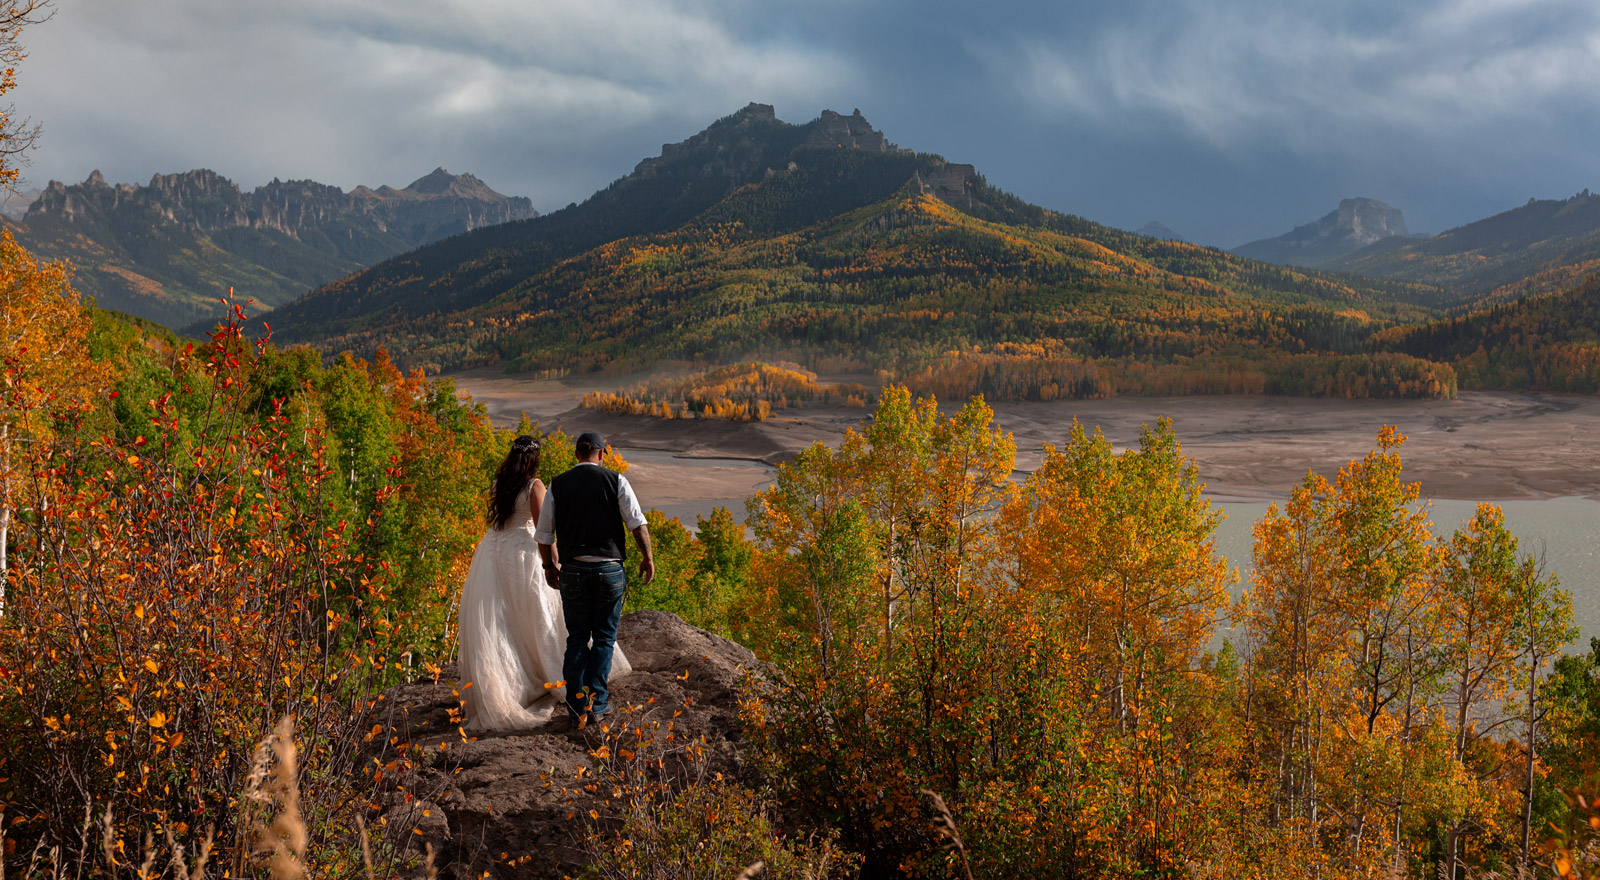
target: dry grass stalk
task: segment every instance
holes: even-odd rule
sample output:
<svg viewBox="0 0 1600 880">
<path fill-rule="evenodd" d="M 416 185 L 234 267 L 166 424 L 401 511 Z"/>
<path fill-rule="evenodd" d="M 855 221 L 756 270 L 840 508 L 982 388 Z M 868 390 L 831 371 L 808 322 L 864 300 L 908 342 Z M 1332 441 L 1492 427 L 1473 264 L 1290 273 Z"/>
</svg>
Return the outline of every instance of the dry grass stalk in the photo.
<svg viewBox="0 0 1600 880">
<path fill-rule="evenodd" d="M 113 816 L 113 808 L 108 805 L 102 816 L 102 848 L 108 870 L 114 872 L 117 862 Z"/>
<path fill-rule="evenodd" d="M 188 876 L 190 872 L 185 855 L 184 846 L 175 839 L 170 823 L 163 823 L 162 829 L 167 841 L 170 853 L 170 863 L 174 877 L 180 880 Z"/>
<path fill-rule="evenodd" d="M 138 870 L 139 880 L 152 880 L 151 870 L 157 858 L 157 853 L 153 844 L 153 836 L 147 832 L 144 840 L 143 851 L 144 859 Z"/>
<path fill-rule="evenodd" d="M 919 793 L 931 799 L 935 814 L 929 828 L 935 836 L 941 840 L 941 849 L 958 853 L 967 880 L 972 880 L 972 875 L 968 861 L 965 844 L 956 825 L 953 816 L 941 795 L 929 789 L 920 789 Z"/>
<path fill-rule="evenodd" d="M 213 850 L 215 831 L 213 827 L 208 827 L 205 838 L 202 842 L 195 861 L 188 876 L 188 880 L 204 880 L 206 867 Z"/>
<path fill-rule="evenodd" d="M 89 832 L 93 825 L 92 808 L 92 803 L 86 803 L 84 807 L 84 817 L 79 830 L 79 837 L 81 841 L 80 852 L 77 861 L 77 867 L 76 876 L 81 880 L 84 868 L 88 861 L 90 843 L 92 839 Z"/>
<path fill-rule="evenodd" d="M 37 876 L 36 871 L 40 860 L 41 852 L 43 852 L 44 840 L 42 837 L 39 842 L 35 845 L 33 852 L 31 853 L 28 867 L 22 876 L 25 878 L 32 878 Z"/>
<path fill-rule="evenodd" d="M 266 863 L 273 880 L 304 880 L 307 876 L 304 859 L 308 841 L 308 832 L 301 814 L 297 770 L 297 758 L 293 735 L 294 727 L 292 716 L 285 716 L 270 736 L 257 749 L 248 781 L 247 796 L 260 803 L 278 803 L 279 813 L 269 825 L 258 827 L 259 842 L 256 853 L 266 857 Z M 269 746 L 271 761 L 266 757 Z"/>
<path fill-rule="evenodd" d="M 367 880 L 374 880 L 374 871 L 373 860 L 370 843 L 370 839 L 365 820 L 361 815 L 357 814 L 356 819 L 361 847 L 365 875 Z"/>
</svg>

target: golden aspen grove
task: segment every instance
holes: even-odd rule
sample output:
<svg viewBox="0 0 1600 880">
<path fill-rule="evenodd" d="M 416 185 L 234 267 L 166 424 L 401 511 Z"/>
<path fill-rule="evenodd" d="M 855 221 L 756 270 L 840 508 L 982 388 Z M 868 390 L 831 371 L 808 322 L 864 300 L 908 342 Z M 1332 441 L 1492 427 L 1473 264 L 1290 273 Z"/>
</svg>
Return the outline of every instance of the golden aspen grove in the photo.
<svg viewBox="0 0 1600 880">
<path fill-rule="evenodd" d="M 670 167 L 641 184 L 679 227 L 647 228 L 612 187 L 585 204 L 605 224 L 548 223 L 565 237 L 546 248 L 454 263 L 472 309 L 440 318 L 420 265 L 465 254 L 470 233 L 338 282 L 284 310 L 285 320 L 322 328 L 324 349 L 280 344 L 230 296 L 210 332 L 185 334 L 97 306 L 73 290 L 73 265 L 39 259 L 0 233 L 0 880 L 478 877 L 414 844 L 417 827 L 373 827 L 387 803 L 412 797 L 396 780 L 469 738 L 457 706 L 435 707 L 454 737 L 424 754 L 377 707 L 396 686 L 447 681 L 458 651 L 456 607 L 503 455 L 518 434 L 540 438 L 545 481 L 575 465 L 572 437 L 527 420 L 511 431 L 425 366 L 505 364 L 560 373 L 673 364 L 686 374 L 582 399 L 588 409 L 623 415 L 759 421 L 808 400 L 861 409 L 860 425 L 783 461 L 738 516 L 722 506 L 688 524 L 648 510 L 656 578 L 627 592 L 626 611 L 662 610 L 754 652 L 736 694 L 738 769 L 663 784 L 662 758 L 624 747 L 673 731 L 671 720 L 603 728 L 575 782 L 620 811 L 567 814 L 588 880 L 1008 878 L 1600 878 L 1600 639 L 1577 647 L 1570 595 L 1489 504 L 1440 537 L 1417 484 L 1401 479 L 1406 438 L 1391 426 L 1330 478 L 1310 473 L 1255 523 L 1249 564 L 1230 565 L 1215 538 L 1226 512 L 1164 418 L 1120 451 L 1098 429 L 1079 423 L 1026 474 L 988 402 L 1181 393 L 1449 399 L 1458 383 L 1591 391 L 1600 386 L 1600 342 L 1565 317 L 1595 311 L 1600 283 L 1432 322 L 1431 288 L 1274 268 L 1191 245 L 1149 240 L 1029 206 L 972 176 L 944 194 L 972 196 L 961 211 L 922 188 L 947 162 L 907 151 L 832 154 L 803 168 L 779 162 L 807 136 L 748 112 L 717 124 L 758 128 L 772 153 L 754 166 L 767 187 L 684 186 Z M 0 0 L 0 95 L 14 87 L 21 31 L 49 14 L 39 0 Z M 0 110 L 0 186 L 34 135 Z M 403 293 L 391 319 L 338 312 L 369 291 Z M 881 378 L 870 385 L 818 379 L 822 368 Z M 484 877 L 522 878 L 504 852 Z M 394 358 L 377 338 L 398 327 Z"/>
</svg>

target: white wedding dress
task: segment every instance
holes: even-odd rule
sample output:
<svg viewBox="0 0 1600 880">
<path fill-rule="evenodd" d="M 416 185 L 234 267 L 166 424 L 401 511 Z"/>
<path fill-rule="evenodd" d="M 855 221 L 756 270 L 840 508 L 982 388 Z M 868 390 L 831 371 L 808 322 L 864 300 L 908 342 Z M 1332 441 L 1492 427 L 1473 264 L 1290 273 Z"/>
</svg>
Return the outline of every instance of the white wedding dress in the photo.
<svg viewBox="0 0 1600 880">
<path fill-rule="evenodd" d="M 542 725 L 561 707 L 566 688 L 546 687 L 561 681 L 566 634 L 560 592 L 547 586 L 534 536 L 536 524 L 530 509 L 529 490 L 518 494 L 515 512 L 500 530 L 489 526 L 475 550 L 462 592 L 459 614 L 459 688 L 466 707 L 467 730 L 525 729 Z M 609 681 L 625 675 L 632 669 L 619 644 L 615 651 Z"/>
</svg>

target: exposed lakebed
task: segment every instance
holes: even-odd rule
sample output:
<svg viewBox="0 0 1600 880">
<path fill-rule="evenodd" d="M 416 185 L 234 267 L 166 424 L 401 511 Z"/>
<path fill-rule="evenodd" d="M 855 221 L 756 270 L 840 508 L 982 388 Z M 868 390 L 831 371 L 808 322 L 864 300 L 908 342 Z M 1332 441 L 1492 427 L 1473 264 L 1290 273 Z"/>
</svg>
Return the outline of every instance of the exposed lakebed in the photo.
<svg viewBox="0 0 1600 880">
<path fill-rule="evenodd" d="M 1575 619 L 1584 630 L 1573 650 L 1585 650 L 1590 636 L 1600 636 L 1600 397 L 1467 392 L 1449 401 L 1351 401 L 1257 396 L 1168 398 L 996 404 L 996 421 L 1017 439 L 1019 477 L 1038 465 L 1044 443 L 1064 444 L 1075 417 L 1089 429 L 1099 428 L 1119 449 L 1137 443 L 1141 425 L 1169 417 L 1187 455 L 1193 457 L 1209 496 L 1228 513 L 1217 534 L 1219 549 L 1249 578 L 1251 526 L 1273 500 L 1285 498 L 1310 469 L 1331 477 L 1342 465 L 1369 452 L 1382 425 L 1395 424 L 1409 438 L 1402 448 L 1406 479 L 1420 482 L 1437 532 L 1448 533 L 1470 516 L 1477 500 L 1500 504 L 1524 551 L 1539 556 L 1573 596 Z M 866 409 L 791 409 L 764 423 L 665 420 L 600 414 L 576 408 L 584 388 L 493 373 L 455 375 L 458 388 L 484 403 L 498 423 L 513 424 L 524 411 L 547 427 L 602 431 L 633 465 L 629 476 L 644 503 L 693 526 L 695 517 L 723 505 L 742 518 L 744 499 L 770 482 L 773 466 L 816 440 L 831 444 L 870 413 Z"/>
</svg>

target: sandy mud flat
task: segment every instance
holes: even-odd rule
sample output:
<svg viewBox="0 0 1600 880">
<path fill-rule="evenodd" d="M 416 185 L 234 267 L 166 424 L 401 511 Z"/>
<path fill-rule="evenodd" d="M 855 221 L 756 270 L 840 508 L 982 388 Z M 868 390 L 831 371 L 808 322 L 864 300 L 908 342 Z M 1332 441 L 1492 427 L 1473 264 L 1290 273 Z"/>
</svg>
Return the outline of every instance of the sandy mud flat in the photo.
<svg viewBox="0 0 1600 880">
<path fill-rule="evenodd" d="M 997 404 L 996 419 L 1018 442 L 1018 470 L 1031 471 L 1040 461 L 1044 444 L 1064 444 L 1075 417 L 1091 430 L 1097 426 L 1118 448 L 1137 443 L 1141 426 L 1170 417 L 1186 454 L 1194 458 L 1209 495 L 1222 500 L 1265 500 L 1285 497 L 1310 469 L 1327 475 L 1371 449 L 1381 426 L 1393 423 L 1409 438 L 1402 449 L 1408 479 L 1420 481 L 1424 496 L 1448 499 L 1497 500 L 1584 497 L 1600 500 L 1600 397 L 1468 391 L 1449 401 L 1351 401 L 1259 396 L 1121 399 Z M 868 409 L 794 408 L 762 424 L 607 415 L 579 409 L 578 400 L 587 387 L 487 372 L 454 375 L 458 389 L 486 405 L 496 422 L 513 426 L 523 411 L 546 427 L 600 431 L 636 465 L 632 478 L 641 491 L 661 500 L 661 507 L 729 505 L 738 513 L 742 499 L 768 481 L 771 467 L 816 441 L 832 443 L 868 416 Z M 615 379 L 595 388 L 616 388 Z"/>
</svg>

